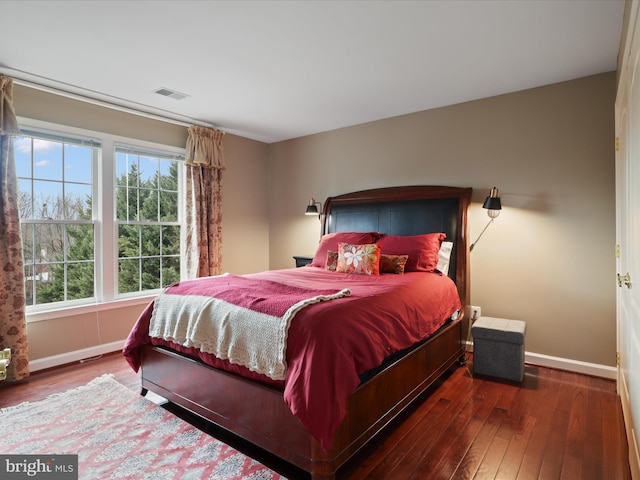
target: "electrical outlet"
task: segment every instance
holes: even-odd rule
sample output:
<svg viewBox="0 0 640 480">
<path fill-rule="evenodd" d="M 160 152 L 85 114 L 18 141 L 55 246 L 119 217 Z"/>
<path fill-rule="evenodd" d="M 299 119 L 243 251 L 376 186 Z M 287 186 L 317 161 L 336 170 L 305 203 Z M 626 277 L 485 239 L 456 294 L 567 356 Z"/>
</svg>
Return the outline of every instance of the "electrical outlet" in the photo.
<svg viewBox="0 0 640 480">
<path fill-rule="evenodd" d="M 481 317 L 481 307 L 477 306 L 471 306 L 471 319 L 473 323 Z"/>
</svg>

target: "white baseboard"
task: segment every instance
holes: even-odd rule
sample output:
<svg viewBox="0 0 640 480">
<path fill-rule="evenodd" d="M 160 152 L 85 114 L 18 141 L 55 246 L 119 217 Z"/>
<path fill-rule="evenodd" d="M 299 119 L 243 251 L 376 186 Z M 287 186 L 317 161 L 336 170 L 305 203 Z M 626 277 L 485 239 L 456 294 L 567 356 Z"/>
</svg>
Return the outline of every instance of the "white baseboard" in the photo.
<svg viewBox="0 0 640 480">
<path fill-rule="evenodd" d="M 616 367 L 609 366 L 569 359 L 528 352 L 525 351 L 525 363 L 527 363 L 539 366 L 563 370 L 599 377 L 615 380 L 617 377 L 617 371 Z"/>
<path fill-rule="evenodd" d="M 66 353 L 29 361 L 29 367 L 31 372 L 37 371 L 87 359 L 100 355 L 117 351 L 121 351 L 126 340 L 123 340 L 100 345 Z"/>
<path fill-rule="evenodd" d="M 589 375 L 604 378 L 615 380 L 617 379 L 617 371 L 616 367 L 597 364 L 564 358 L 545 355 L 525 351 L 525 363 L 528 364 Z M 467 350 L 473 352 L 473 342 L 467 341 Z"/>
<path fill-rule="evenodd" d="M 625 376 L 621 374 L 621 379 L 619 383 L 619 392 L 621 400 L 623 415 L 629 450 L 628 455 L 632 479 L 640 479 L 640 454 L 638 450 L 638 445 L 636 441 L 636 437 L 631 409 L 629 396 Z"/>
</svg>

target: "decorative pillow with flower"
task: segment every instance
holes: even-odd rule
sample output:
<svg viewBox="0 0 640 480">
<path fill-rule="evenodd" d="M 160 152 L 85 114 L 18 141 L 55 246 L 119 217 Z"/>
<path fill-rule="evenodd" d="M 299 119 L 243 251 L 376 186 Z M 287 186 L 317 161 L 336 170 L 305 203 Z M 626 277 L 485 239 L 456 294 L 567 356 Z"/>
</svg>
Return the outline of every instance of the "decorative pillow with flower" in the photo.
<svg viewBox="0 0 640 480">
<path fill-rule="evenodd" d="M 334 251 L 327 251 L 326 263 L 325 264 L 325 269 L 331 271 L 336 271 L 338 259 L 338 252 Z"/>
<path fill-rule="evenodd" d="M 391 255 L 381 254 L 380 259 L 380 268 L 379 266 L 380 273 L 384 273 L 403 274 L 404 272 L 406 263 L 408 259 L 408 255 Z"/>
<path fill-rule="evenodd" d="M 337 272 L 373 275 L 379 275 L 380 247 L 378 244 L 361 244 L 357 245 L 340 242 L 338 250 L 338 260 L 336 270 Z"/>
</svg>

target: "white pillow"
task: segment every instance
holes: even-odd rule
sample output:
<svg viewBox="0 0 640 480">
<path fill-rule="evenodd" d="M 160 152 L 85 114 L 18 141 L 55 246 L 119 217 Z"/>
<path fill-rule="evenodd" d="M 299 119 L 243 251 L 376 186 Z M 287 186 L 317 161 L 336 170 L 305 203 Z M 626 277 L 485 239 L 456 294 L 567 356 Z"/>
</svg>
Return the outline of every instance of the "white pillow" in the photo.
<svg viewBox="0 0 640 480">
<path fill-rule="evenodd" d="M 442 241 L 438 256 L 438 262 L 437 269 L 445 275 L 448 275 L 450 257 L 452 250 L 453 246 L 453 242 L 447 241 Z"/>
</svg>

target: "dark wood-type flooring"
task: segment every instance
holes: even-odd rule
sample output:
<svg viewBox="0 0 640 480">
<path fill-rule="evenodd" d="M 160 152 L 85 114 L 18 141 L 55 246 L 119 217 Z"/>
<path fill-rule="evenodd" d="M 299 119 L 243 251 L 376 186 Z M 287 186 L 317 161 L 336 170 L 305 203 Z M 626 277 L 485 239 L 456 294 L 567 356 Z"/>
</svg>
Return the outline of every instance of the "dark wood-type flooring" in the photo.
<svg viewBox="0 0 640 480">
<path fill-rule="evenodd" d="M 522 384 L 472 376 L 469 364 L 456 369 L 430 389 L 417 405 L 399 419 L 340 472 L 339 478 L 352 480 L 369 479 L 399 480 L 420 479 L 562 479 L 626 480 L 631 478 L 627 454 L 627 444 L 620 403 L 613 381 L 555 370 L 527 365 Z M 0 408 L 26 401 L 37 401 L 50 394 L 81 385 L 104 373 L 112 373 L 118 381 L 135 391 L 139 391 L 139 377 L 130 369 L 120 354 L 116 353 L 92 360 L 34 373 L 28 380 L 16 384 L 0 383 Z M 305 478 L 300 472 L 195 418 L 171 406 L 165 407 L 291 479 Z"/>
</svg>

